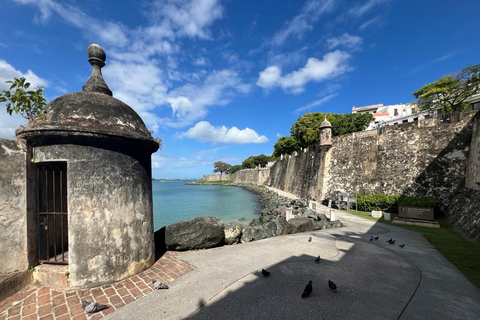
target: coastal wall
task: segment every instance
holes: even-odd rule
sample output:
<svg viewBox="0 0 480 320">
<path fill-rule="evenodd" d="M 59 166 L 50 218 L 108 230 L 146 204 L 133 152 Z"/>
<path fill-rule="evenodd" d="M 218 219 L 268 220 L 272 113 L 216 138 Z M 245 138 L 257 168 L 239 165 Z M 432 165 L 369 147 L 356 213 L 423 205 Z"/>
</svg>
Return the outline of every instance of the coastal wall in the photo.
<svg viewBox="0 0 480 320">
<path fill-rule="evenodd" d="M 257 168 L 253 169 L 246 169 L 238 171 L 230 175 L 231 179 L 234 183 L 249 183 L 259 185 L 263 185 L 267 184 L 271 175 L 270 168 Z"/>
<path fill-rule="evenodd" d="M 460 231 L 475 241 L 480 242 L 480 190 L 476 190 L 469 188 L 462 188 L 456 195 L 449 204 L 447 211 L 447 217 L 450 224 L 456 229 Z"/>
<path fill-rule="evenodd" d="M 480 190 L 480 112 L 478 112 L 473 120 L 473 124 L 472 139 L 469 153 L 467 170 L 466 171 L 466 177 L 465 186 L 472 189 Z"/>
<path fill-rule="evenodd" d="M 424 121 L 384 127 L 381 134 L 377 134 L 377 130 L 366 132 L 354 133 L 335 137 L 330 152 L 331 160 L 327 174 L 330 178 L 325 186 L 327 193 L 336 196 L 338 191 L 366 194 L 381 193 L 392 195 L 398 195 L 418 197 L 431 197 L 440 200 L 444 206 L 448 205 L 453 191 L 463 186 L 472 133 L 473 124 L 471 120 L 474 113 L 463 113 L 460 121 L 453 123 L 440 123 L 438 119 L 428 119 Z"/>
<path fill-rule="evenodd" d="M 270 171 L 270 176 L 269 185 L 275 188 L 283 191 L 301 196 L 302 198 L 315 199 L 320 195 L 323 178 L 322 172 L 325 153 L 317 146 L 310 146 L 310 147 L 286 157 L 283 160 L 277 161 Z"/>
<path fill-rule="evenodd" d="M 384 127 L 380 133 L 376 130 L 353 133 L 334 137 L 332 147 L 327 152 L 318 146 L 312 146 L 275 163 L 269 170 L 260 172 L 253 169 L 239 171 L 232 175 L 232 181 L 239 183 L 252 183 L 263 184 L 319 202 L 329 196 L 336 197 L 339 192 L 356 192 L 364 194 L 379 193 L 419 197 L 431 197 L 439 199 L 445 207 L 449 203 L 454 191 L 462 187 L 465 181 L 465 175 L 474 125 L 472 119 L 476 112 L 462 113 L 460 121 L 452 123 L 441 122 L 437 119 L 427 119 L 423 121 Z M 471 162 L 478 175 L 478 155 Z M 478 115 L 475 123 L 478 128 Z"/>
<path fill-rule="evenodd" d="M 26 270 L 28 266 L 27 257 L 26 196 L 26 152 L 18 140 L 8 139 L 0 139 L 0 241 L 1 244 L 0 249 L 0 274 L 9 273 L 18 270 Z"/>
<path fill-rule="evenodd" d="M 209 182 L 216 181 L 232 180 L 231 179 L 230 174 L 211 174 L 209 175 L 203 175 L 203 180 L 205 180 Z"/>
</svg>

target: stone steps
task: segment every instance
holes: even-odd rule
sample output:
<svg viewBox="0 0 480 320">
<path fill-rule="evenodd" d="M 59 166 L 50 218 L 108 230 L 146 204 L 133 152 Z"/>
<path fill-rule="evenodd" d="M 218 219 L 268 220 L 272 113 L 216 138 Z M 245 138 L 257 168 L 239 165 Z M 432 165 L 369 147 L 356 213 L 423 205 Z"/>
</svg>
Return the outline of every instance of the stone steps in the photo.
<svg viewBox="0 0 480 320">
<path fill-rule="evenodd" d="M 33 277 L 32 276 L 33 272 L 26 270 L 24 271 L 17 271 L 12 273 L 0 275 L 0 302 L 19 291 L 32 281 Z"/>
</svg>

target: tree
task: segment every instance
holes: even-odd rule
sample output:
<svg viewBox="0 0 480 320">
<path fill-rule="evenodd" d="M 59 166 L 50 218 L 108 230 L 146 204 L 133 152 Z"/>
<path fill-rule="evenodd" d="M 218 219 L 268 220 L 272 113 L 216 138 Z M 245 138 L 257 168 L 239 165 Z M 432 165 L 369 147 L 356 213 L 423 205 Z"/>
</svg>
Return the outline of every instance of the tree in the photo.
<svg viewBox="0 0 480 320">
<path fill-rule="evenodd" d="M 19 114 L 30 121 L 38 118 L 42 119 L 46 110 L 46 101 L 42 87 L 36 87 L 31 90 L 27 91 L 31 84 L 23 77 L 21 78 L 16 78 L 12 81 L 6 81 L 6 83 L 10 83 L 12 84 L 9 90 L 2 90 L 3 93 L 0 94 L 0 102 L 7 102 L 6 104 L 7 112 L 11 115 L 14 113 Z"/>
<path fill-rule="evenodd" d="M 274 146 L 274 150 L 273 155 L 276 158 L 280 158 L 281 155 L 289 155 L 298 150 L 299 149 L 299 145 L 297 141 L 291 136 L 285 136 L 287 137 L 282 137 L 278 139 Z"/>
<path fill-rule="evenodd" d="M 228 173 L 232 174 L 243 169 L 242 166 L 243 165 L 235 165 L 231 167 L 228 171 Z"/>
<path fill-rule="evenodd" d="M 369 124 L 373 120 L 373 116 L 370 114 L 342 114 L 324 113 L 318 112 L 320 113 L 306 113 L 303 117 L 298 118 L 297 122 L 293 124 L 290 131 L 293 138 L 297 141 L 300 148 L 304 148 L 319 142 L 320 124 L 326 119 L 332 124 L 332 135 L 335 136 L 348 133 L 360 131 L 364 130 Z"/>
<path fill-rule="evenodd" d="M 230 164 L 223 162 L 219 161 L 214 163 L 214 168 L 213 172 L 220 172 L 222 177 L 223 172 L 225 172 L 229 170 L 232 166 Z"/>
<path fill-rule="evenodd" d="M 480 88 L 480 65 L 471 65 L 454 74 L 445 76 L 432 83 L 427 84 L 416 91 L 412 93 L 418 100 L 418 104 L 421 110 L 427 110 L 433 113 L 436 109 L 441 109 L 445 112 L 456 112 L 463 111 L 467 105 L 464 101 L 471 96 L 477 93 Z"/>
<path fill-rule="evenodd" d="M 255 168 L 256 166 L 255 162 L 254 161 L 253 157 L 250 157 L 248 158 L 242 162 L 242 168 L 244 169 Z"/>
<path fill-rule="evenodd" d="M 332 135 L 335 136 L 359 131 L 363 131 L 370 123 L 370 122 L 374 120 L 373 115 L 369 114 L 353 113 L 348 114 L 343 114 L 337 115 L 333 118 L 331 123 L 332 125 Z"/>
</svg>

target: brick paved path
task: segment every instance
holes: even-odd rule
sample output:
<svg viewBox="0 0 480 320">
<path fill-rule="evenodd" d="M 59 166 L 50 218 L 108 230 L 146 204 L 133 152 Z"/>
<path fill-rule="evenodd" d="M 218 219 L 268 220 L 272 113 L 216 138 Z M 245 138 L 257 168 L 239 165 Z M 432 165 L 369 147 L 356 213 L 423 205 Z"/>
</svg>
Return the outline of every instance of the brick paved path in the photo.
<svg viewBox="0 0 480 320">
<path fill-rule="evenodd" d="M 153 266 L 140 274 L 113 284 L 80 291 L 65 291 L 52 289 L 42 286 L 10 297 L 4 301 L 0 302 L 0 320 L 17 320 L 22 319 L 26 320 L 37 319 L 61 320 L 66 319 L 99 319 L 111 313 L 125 305 L 133 302 L 154 291 L 151 281 L 152 278 L 165 283 L 169 283 L 182 275 L 195 269 L 195 267 L 179 259 L 181 253 L 171 252 L 166 252 Z M 84 312 L 81 306 L 81 298 L 90 301 L 95 301 L 102 304 L 107 304 L 109 308 L 91 315 Z"/>
</svg>

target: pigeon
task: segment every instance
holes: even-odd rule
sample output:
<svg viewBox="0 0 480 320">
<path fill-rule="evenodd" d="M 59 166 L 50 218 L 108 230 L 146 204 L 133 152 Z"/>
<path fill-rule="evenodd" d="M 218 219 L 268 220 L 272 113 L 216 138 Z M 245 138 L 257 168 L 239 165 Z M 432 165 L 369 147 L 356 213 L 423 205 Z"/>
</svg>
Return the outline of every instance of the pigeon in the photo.
<svg viewBox="0 0 480 320">
<path fill-rule="evenodd" d="M 328 280 L 328 284 L 330 289 L 332 290 L 336 290 L 337 287 L 336 287 L 335 283 L 330 280 Z"/>
<path fill-rule="evenodd" d="M 391 245 L 395 243 L 395 240 L 392 240 L 389 244 Z"/>
<path fill-rule="evenodd" d="M 264 277 L 268 277 L 270 274 L 270 272 L 269 272 L 264 269 L 263 268 L 261 272 Z"/>
<path fill-rule="evenodd" d="M 319 254 L 318 258 L 317 256 L 314 261 L 318 263 L 319 263 L 321 259 Z"/>
<path fill-rule="evenodd" d="M 369 241 L 372 241 L 373 239 L 374 238 L 370 238 Z"/>
<path fill-rule="evenodd" d="M 88 302 L 84 300 L 81 300 L 83 310 L 87 312 L 88 313 L 92 313 L 100 311 L 107 308 L 109 307 L 107 305 L 103 305 L 95 302 Z"/>
<path fill-rule="evenodd" d="M 304 298 L 310 295 L 313 289 L 312 285 L 312 281 L 310 280 L 308 284 L 306 286 L 302 295 L 300 296 L 303 298 Z"/>
<path fill-rule="evenodd" d="M 378 240 L 379 238 L 379 236 L 378 236 L 374 238 L 374 240 Z"/>
<path fill-rule="evenodd" d="M 154 289 L 158 290 L 163 289 L 169 289 L 168 285 L 165 284 L 154 279 L 150 279 L 152 280 L 152 282 Z"/>
<path fill-rule="evenodd" d="M 392 239 L 391 239 L 387 241 L 386 242 L 390 243 L 394 240 Z"/>
<path fill-rule="evenodd" d="M 400 246 L 399 244 L 399 247 L 404 248 L 405 244 L 401 244 Z"/>
<path fill-rule="evenodd" d="M 309 237 L 308 242 L 311 242 L 312 241 L 312 237 Z"/>
</svg>

